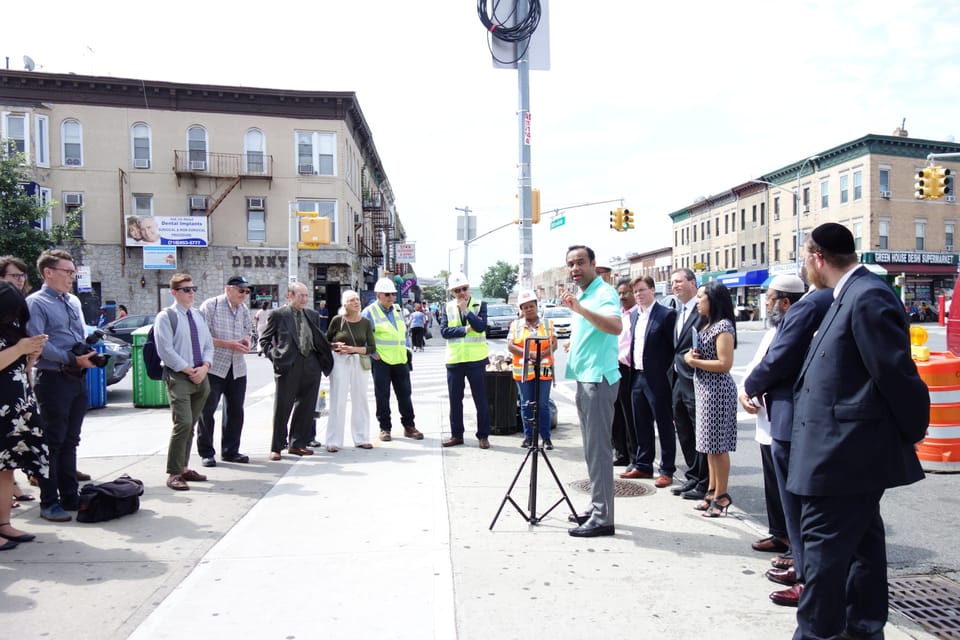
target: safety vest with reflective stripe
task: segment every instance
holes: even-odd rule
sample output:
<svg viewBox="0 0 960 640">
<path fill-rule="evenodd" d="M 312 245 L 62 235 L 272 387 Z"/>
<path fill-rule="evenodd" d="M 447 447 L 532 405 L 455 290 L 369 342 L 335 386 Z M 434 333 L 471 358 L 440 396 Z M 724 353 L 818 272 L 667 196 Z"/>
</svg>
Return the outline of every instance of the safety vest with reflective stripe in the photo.
<svg viewBox="0 0 960 640">
<path fill-rule="evenodd" d="M 372 320 L 377 352 L 382 362 L 392 365 L 407 363 L 406 336 L 406 326 L 402 317 L 402 313 L 398 307 L 394 306 L 393 312 L 396 325 L 389 320 L 378 301 L 368 306 Z"/>
<path fill-rule="evenodd" d="M 474 331 L 467 321 L 466 325 L 467 331 L 465 336 L 447 339 L 447 364 L 453 364 L 486 360 L 488 356 L 488 351 L 485 333 Z M 447 327 L 456 327 L 461 326 L 460 314 L 456 299 L 447 304 L 446 310 L 447 322 Z M 481 303 L 471 299 L 468 304 L 468 312 L 472 311 L 475 315 L 479 315 Z"/>
<path fill-rule="evenodd" d="M 523 349 L 527 338 L 533 337 L 525 318 L 519 318 L 514 320 L 510 329 L 510 335 L 514 336 L 513 343 Z M 540 380 L 553 380 L 553 362 L 552 355 L 541 355 Z M 553 328 L 552 321 L 545 319 L 541 319 L 538 324 L 536 332 L 536 337 L 553 339 Z M 513 354 L 512 361 L 513 379 L 519 382 L 522 378 L 523 368 L 523 355 Z M 529 369 L 525 381 L 531 380 L 535 377 L 532 365 Z M 535 346 L 531 345 L 530 356 L 535 357 Z"/>
</svg>

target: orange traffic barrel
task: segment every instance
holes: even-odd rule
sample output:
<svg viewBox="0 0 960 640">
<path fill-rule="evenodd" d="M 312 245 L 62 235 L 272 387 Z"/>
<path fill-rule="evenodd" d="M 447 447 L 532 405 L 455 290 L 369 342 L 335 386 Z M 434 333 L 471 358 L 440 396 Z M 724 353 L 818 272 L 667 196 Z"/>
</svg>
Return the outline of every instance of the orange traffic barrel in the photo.
<svg viewBox="0 0 960 640">
<path fill-rule="evenodd" d="M 929 472 L 953 472 L 960 471 L 960 358 L 950 352 L 931 352 L 929 361 L 916 361 L 920 376 L 928 386 L 931 401 L 930 422 L 926 436 L 917 446 L 917 453 L 923 469 Z"/>
</svg>

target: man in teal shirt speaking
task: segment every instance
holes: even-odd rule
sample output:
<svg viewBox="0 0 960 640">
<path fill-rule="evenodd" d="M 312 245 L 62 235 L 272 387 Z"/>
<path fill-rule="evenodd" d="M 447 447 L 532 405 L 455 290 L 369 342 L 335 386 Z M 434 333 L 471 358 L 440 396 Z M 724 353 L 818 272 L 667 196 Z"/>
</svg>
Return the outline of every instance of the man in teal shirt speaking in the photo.
<svg viewBox="0 0 960 640">
<path fill-rule="evenodd" d="M 622 329 L 619 298 L 616 290 L 597 276 L 595 252 L 584 245 L 574 245 L 567 250 L 566 263 L 570 277 L 581 292 L 579 297 L 567 290 L 561 295 L 561 302 L 576 314 L 573 322 L 566 371 L 566 378 L 577 380 L 576 402 L 581 428 L 585 457 L 591 484 L 591 508 L 583 513 L 569 517 L 579 525 L 569 530 L 570 535 L 576 537 L 592 537 L 614 535 L 614 496 L 611 446 L 612 424 L 620 377 L 618 362 L 618 337 Z"/>
</svg>

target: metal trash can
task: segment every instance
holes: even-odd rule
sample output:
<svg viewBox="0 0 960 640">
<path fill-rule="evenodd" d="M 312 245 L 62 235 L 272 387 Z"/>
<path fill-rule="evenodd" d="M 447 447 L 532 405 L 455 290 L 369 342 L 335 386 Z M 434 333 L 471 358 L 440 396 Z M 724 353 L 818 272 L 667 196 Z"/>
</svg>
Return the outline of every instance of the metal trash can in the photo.
<svg viewBox="0 0 960 640">
<path fill-rule="evenodd" d="M 490 430 L 493 435 L 510 435 L 519 431 L 517 419 L 518 395 L 516 384 L 513 379 L 511 371 L 485 371 L 485 385 L 490 417 Z"/>
<path fill-rule="evenodd" d="M 131 357 L 133 361 L 133 403 L 135 407 L 161 407 L 170 405 L 165 383 L 161 380 L 153 380 L 147 376 L 143 355 L 143 345 L 152 326 L 148 325 L 135 330 L 132 334 L 133 342 Z"/>
<path fill-rule="evenodd" d="M 107 403 L 107 378 L 108 374 L 107 369 L 112 367 L 112 363 L 108 363 L 107 367 L 102 368 L 96 367 L 85 369 L 85 381 L 87 386 L 88 396 L 88 409 L 103 408 Z M 105 346 L 102 340 L 94 345 L 95 350 L 101 354 L 105 352 Z"/>
</svg>

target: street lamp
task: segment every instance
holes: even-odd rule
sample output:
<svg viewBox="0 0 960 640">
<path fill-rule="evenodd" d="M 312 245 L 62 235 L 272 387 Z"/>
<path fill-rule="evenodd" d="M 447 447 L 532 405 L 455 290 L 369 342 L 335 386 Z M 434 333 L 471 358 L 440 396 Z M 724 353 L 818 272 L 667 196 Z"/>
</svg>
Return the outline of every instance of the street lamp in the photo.
<svg viewBox="0 0 960 640">
<path fill-rule="evenodd" d="M 797 272 L 798 276 L 802 277 L 803 260 L 801 256 L 801 181 L 802 173 L 807 164 L 819 159 L 819 155 L 813 155 L 804 160 L 797 172 L 796 187 L 792 189 L 764 180 L 758 179 L 748 180 L 752 183 L 763 184 L 794 193 L 794 206 L 796 214 L 795 243 L 795 256 Z"/>
</svg>

